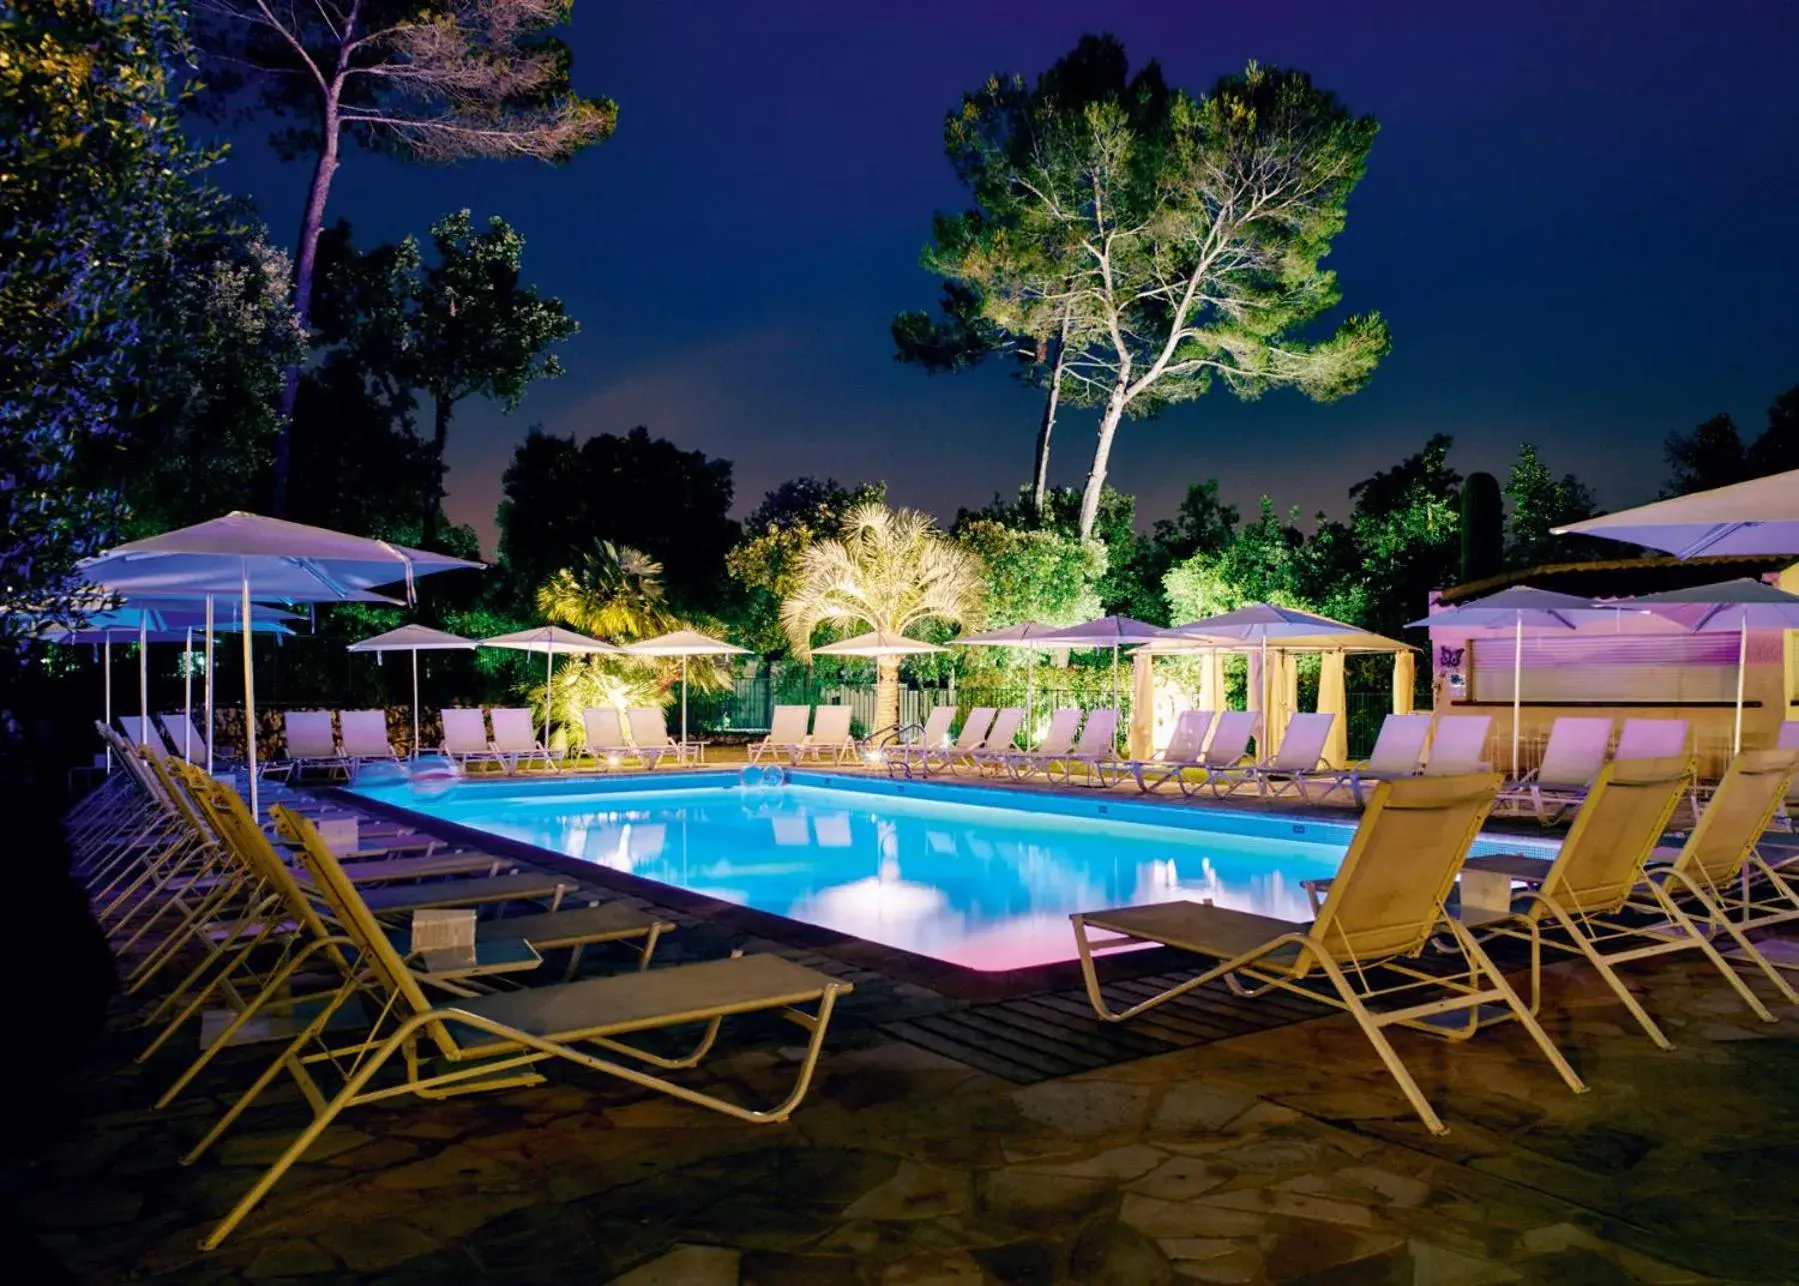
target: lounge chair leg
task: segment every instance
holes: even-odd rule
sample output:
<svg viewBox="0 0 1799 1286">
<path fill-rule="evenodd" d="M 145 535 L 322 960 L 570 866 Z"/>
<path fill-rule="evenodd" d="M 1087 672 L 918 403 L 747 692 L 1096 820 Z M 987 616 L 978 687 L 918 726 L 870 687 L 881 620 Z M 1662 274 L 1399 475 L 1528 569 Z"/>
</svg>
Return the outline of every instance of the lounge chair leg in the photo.
<svg viewBox="0 0 1799 1286">
<path fill-rule="evenodd" d="M 1690 918 L 1660 884 L 1652 882 L 1651 886 L 1665 910 L 1695 938 L 1699 948 L 1722 974 L 1761 1021 L 1772 1023 L 1777 1019 L 1749 987 L 1740 974 L 1717 950 L 1707 935 L 1699 931 Z M 1761 968 L 1788 1003 L 1799 1003 L 1799 997 L 1781 975 L 1719 906 L 1683 875 L 1669 870 L 1669 878 L 1680 879 L 1707 913 L 1708 922 L 1721 928 L 1732 938 L 1747 960 Z"/>
<path fill-rule="evenodd" d="M 1663 1050 L 1673 1049 L 1673 1043 L 1648 1013 L 1612 967 L 1589 942 L 1586 935 L 1578 931 L 1562 908 L 1547 901 L 1552 914 L 1562 923 L 1569 937 L 1652 1041 Z M 1532 998 L 1531 1013 L 1540 1013 L 1540 928 L 1533 919 Z"/>
<path fill-rule="evenodd" d="M 1534 1013 L 1524 1005 L 1514 990 L 1470 932 L 1454 918 L 1445 916 L 1448 926 L 1466 954 L 1485 975 L 1567 1085 L 1577 1094 L 1586 1092 L 1588 1087 L 1540 1025 Z"/>
<path fill-rule="evenodd" d="M 1380 1026 L 1366 1008 L 1335 961 L 1323 953 L 1312 951 L 1312 955 L 1333 985 L 1345 1007 L 1352 1016 L 1417 1115 L 1431 1134 L 1440 1136 L 1448 1133 L 1448 1127 L 1436 1113 L 1391 1045 Z"/>
</svg>

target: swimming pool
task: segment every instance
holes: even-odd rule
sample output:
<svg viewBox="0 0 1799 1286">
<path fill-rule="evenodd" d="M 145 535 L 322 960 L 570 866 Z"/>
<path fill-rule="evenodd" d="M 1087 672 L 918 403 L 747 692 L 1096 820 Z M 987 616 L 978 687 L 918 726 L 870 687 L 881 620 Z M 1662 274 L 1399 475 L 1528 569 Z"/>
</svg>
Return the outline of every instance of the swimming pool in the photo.
<svg viewBox="0 0 1799 1286">
<path fill-rule="evenodd" d="M 1100 796 L 1077 797 L 798 771 L 780 785 L 744 785 L 736 772 L 588 780 L 464 781 L 445 787 L 363 783 L 354 792 L 381 803 L 693 892 L 980 971 L 1005 970 L 1073 959 L 1070 912 L 1187 898 L 1291 920 L 1311 918 L 1301 881 L 1334 873 L 1354 824 L 1213 808 L 1177 808 Z M 1505 848 L 1554 851 L 1507 837 Z"/>
</svg>

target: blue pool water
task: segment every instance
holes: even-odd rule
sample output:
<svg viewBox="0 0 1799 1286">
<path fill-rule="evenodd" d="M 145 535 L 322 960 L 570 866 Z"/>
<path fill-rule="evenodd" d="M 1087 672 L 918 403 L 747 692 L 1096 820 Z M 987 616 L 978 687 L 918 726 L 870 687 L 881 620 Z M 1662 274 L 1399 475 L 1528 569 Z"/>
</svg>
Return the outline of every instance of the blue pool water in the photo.
<svg viewBox="0 0 1799 1286">
<path fill-rule="evenodd" d="M 1352 833 L 1349 825 L 1213 809 L 1176 809 L 1098 798 L 1025 795 L 964 785 L 901 784 L 817 773 L 796 773 L 783 787 L 742 786 L 734 773 L 675 778 L 474 782 L 419 788 L 404 782 L 359 785 L 358 792 L 373 800 L 644 878 L 978 970 L 1004 970 L 1074 958 L 1069 913 L 1125 904 L 1190 899 L 1287 919 L 1311 918 L 1301 881 L 1334 873 Z"/>
</svg>

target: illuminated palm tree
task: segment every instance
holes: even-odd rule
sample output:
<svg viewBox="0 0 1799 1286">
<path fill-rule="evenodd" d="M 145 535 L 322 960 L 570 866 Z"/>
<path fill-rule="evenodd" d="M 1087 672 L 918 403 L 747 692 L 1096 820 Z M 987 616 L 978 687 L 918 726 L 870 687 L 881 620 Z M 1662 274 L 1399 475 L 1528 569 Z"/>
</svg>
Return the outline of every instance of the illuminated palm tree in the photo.
<svg viewBox="0 0 1799 1286">
<path fill-rule="evenodd" d="M 986 579 L 981 559 L 937 530 L 930 516 L 911 509 L 890 509 L 879 503 L 865 503 L 846 513 L 839 538 L 816 541 L 801 554 L 797 583 L 781 605 L 781 622 L 796 656 L 803 660 L 810 656 L 812 636 L 820 625 L 855 626 L 897 635 L 930 618 L 963 625 L 977 625 L 984 615 Z M 898 657 L 877 657 L 876 728 L 898 724 Z"/>
<path fill-rule="evenodd" d="M 548 618 L 594 636 L 625 642 L 653 636 L 674 627 L 675 616 L 666 607 L 661 579 L 663 567 L 641 551 L 602 541 L 582 557 L 579 569 L 565 568 L 555 573 L 536 593 L 537 607 Z"/>
</svg>

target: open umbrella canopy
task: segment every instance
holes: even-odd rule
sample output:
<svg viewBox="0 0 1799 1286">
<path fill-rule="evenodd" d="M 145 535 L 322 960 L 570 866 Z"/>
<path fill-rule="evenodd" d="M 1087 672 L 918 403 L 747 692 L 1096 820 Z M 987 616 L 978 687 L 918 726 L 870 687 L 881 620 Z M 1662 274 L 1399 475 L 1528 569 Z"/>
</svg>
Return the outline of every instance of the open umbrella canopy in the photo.
<svg viewBox="0 0 1799 1286">
<path fill-rule="evenodd" d="M 1054 634 L 1061 628 L 1032 622 L 1023 622 L 975 634 L 960 636 L 948 641 L 953 646 L 988 646 L 1044 649 L 1068 645 L 1064 643 L 1044 641 L 1048 635 Z"/>
<path fill-rule="evenodd" d="M 645 640 L 625 645 L 620 649 L 624 652 L 647 657 L 679 657 L 713 655 L 730 655 L 746 653 L 748 649 L 690 630 L 678 630 Z"/>
<path fill-rule="evenodd" d="M 1605 538 L 1665 551 L 1684 559 L 1705 555 L 1768 555 L 1799 554 L 1799 469 L 1649 504 L 1554 529 L 1555 534 L 1578 534 Z"/>
<path fill-rule="evenodd" d="M 1645 595 L 1618 601 L 1616 607 L 1644 609 L 1663 616 L 1673 609 L 1698 606 L 1702 611 L 1687 627 L 1696 632 L 1735 632 L 1743 628 L 1799 629 L 1799 596 L 1756 580 L 1742 578 L 1724 582 Z"/>
<path fill-rule="evenodd" d="M 872 657 L 925 654 L 945 651 L 945 648 L 905 636 L 884 631 L 875 631 L 811 649 L 814 655 L 861 657 Z"/>
<path fill-rule="evenodd" d="M 483 564 L 386 542 L 237 511 L 213 520 L 118 546 L 78 565 L 78 572 L 90 583 L 116 591 L 189 596 L 236 593 L 247 580 L 256 596 L 301 601 L 393 601 L 392 596 L 376 592 L 379 587 L 404 585 L 407 599 L 416 575 L 460 568 L 481 568 Z"/>
<path fill-rule="evenodd" d="M 553 625 L 546 625 L 479 640 L 479 647 L 496 647 L 545 654 L 561 654 L 584 653 L 588 654 L 617 653 L 623 650 L 609 643 Z"/>
<path fill-rule="evenodd" d="M 1160 627 L 1124 616 L 1105 616 L 1065 628 L 1049 630 L 1040 636 L 1042 647 L 1122 647 L 1152 640 L 1161 633 Z"/>
<path fill-rule="evenodd" d="M 1483 598 L 1447 608 L 1426 618 L 1408 623 L 1408 628 L 1427 628 L 1456 625 L 1484 628 L 1515 628 L 1520 621 L 1528 628 L 1556 630 L 1578 628 L 1581 616 L 1615 612 L 1616 606 L 1598 604 L 1589 599 L 1518 584 Z"/>
<path fill-rule="evenodd" d="M 179 643 L 188 640 L 194 629 L 200 628 L 198 623 L 186 623 L 142 630 L 135 624 L 127 626 L 111 625 L 90 619 L 88 624 L 79 628 L 51 627 L 32 636 L 35 641 L 67 645 L 99 644 L 108 642 L 129 643 L 139 640 L 150 643 Z M 252 628 L 256 634 L 292 637 L 293 630 L 279 621 L 256 620 Z M 237 623 L 215 624 L 215 631 L 234 632 L 241 628 Z"/>
<path fill-rule="evenodd" d="M 1214 639 L 1267 640 L 1271 642 L 1279 638 L 1365 632 L 1355 626 L 1313 613 L 1266 603 L 1255 603 L 1224 613 L 1175 626 L 1155 633 L 1154 638 L 1160 640 L 1202 635 Z"/>
<path fill-rule="evenodd" d="M 410 624 L 349 644 L 347 651 L 361 653 L 373 652 L 434 650 L 471 650 L 477 647 L 476 641 L 430 627 L 417 624 Z"/>
</svg>

